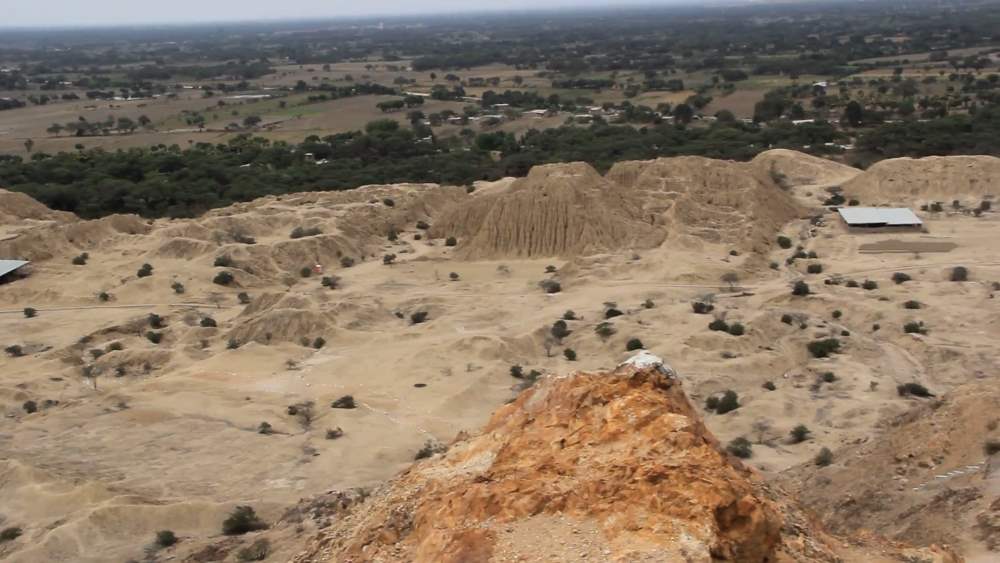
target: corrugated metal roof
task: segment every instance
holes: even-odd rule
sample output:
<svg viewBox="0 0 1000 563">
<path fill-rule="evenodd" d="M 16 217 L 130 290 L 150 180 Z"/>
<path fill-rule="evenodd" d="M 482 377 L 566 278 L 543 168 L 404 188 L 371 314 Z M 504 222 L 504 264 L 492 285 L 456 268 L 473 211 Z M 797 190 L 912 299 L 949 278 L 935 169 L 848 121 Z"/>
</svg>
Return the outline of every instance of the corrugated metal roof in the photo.
<svg viewBox="0 0 1000 563">
<path fill-rule="evenodd" d="M 16 260 L 0 260 L 0 277 L 14 271 L 28 264 L 28 261 Z"/>
<path fill-rule="evenodd" d="M 837 209 L 844 221 L 851 225 L 880 224 L 896 226 L 922 225 L 922 221 L 908 208 L 884 208 L 862 207 L 846 207 Z"/>
</svg>

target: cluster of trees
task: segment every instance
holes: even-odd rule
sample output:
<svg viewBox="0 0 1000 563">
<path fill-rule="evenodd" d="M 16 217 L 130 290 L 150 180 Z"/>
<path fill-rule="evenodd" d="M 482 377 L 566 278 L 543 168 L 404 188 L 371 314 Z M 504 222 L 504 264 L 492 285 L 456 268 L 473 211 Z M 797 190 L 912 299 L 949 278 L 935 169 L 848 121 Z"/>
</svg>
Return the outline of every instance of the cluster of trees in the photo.
<svg viewBox="0 0 1000 563">
<path fill-rule="evenodd" d="M 108 135 L 113 132 L 122 133 L 131 133 L 140 127 L 147 128 L 151 127 L 151 121 L 146 115 L 142 115 L 136 121 L 126 116 L 117 117 L 109 116 L 103 121 L 91 122 L 81 115 L 76 121 L 71 121 L 64 124 L 55 123 L 46 129 L 49 134 L 57 136 L 63 133 L 73 136 L 81 137 L 86 136 Z"/>
</svg>

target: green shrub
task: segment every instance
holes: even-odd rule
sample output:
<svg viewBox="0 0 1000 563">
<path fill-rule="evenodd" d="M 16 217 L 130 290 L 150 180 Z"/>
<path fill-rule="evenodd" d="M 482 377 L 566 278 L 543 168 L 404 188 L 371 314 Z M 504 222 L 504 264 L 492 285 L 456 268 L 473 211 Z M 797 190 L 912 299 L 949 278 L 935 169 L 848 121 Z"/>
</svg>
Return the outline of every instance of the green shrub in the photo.
<svg viewBox="0 0 1000 563">
<path fill-rule="evenodd" d="M 733 411 L 740 407 L 737 393 L 732 390 L 727 390 L 719 400 L 718 404 L 715 410 L 717 414 L 724 414 Z"/>
<path fill-rule="evenodd" d="M 812 274 L 817 274 L 822 273 L 823 269 L 822 264 L 816 263 L 812 263 L 807 266 L 807 273 Z"/>
<path fill-rule="evenodd" d="M 22 404 L 22 408 L 26 414 L 30 414 L 34 413 L 38 411 L 38 407 L 36 402 L 32 400 L 28 400 Z"/>
<path fill-rule="evenodd" d="M 692 303 L 692 308 L 694 313 L 699 314 L 707 314 L 714 310 L 714 305 L 710 303 L 706 303 L 698 301 Z"/>
<path fill-rule="evenodd" d="M 572 333 L 568 328 L 567 322 L 563 320 L 559 320 L 554 323 L 550 329 L 550 334 L 558 340 L 560 340 Z"/>
<path fill-rule="evenodd" d="M 398 240 L 398 232 L 395 227 L 390 227 L 387 233 L 387 240 L 390 242 L 394 242 Z"/>
<path fill-rule="evenodd" d="M 729 442 L 726 447 L 726 451 L 735 456 L 742 459 L 746 459 L 752 457 L 752 445 L 750 441 L 743 437 L 738 437 Z"/>
<path fill-rule="evenodd" d="M 902 384 L 897 386 L 897 393 L 901 396 L 908 396 L 910 395 L 925 398 L 934 397 L 934 394 L 929 391 L 924 385 L 914 382 Z"/>
<path fill-rule="evenodd" d="M 312 345 L 313 349 L 320 349 L 324 347 L 326 343 L 325 339 L 321 337 L 318 337 L 313 340 Z"/>
<path fill-rule="evenodd" d="M 801 280 L 794 282 L 792 290 L 792 295 L 801 296 L 810 295 L 810 289 L 808 284 Z"/>
<path fill-rule="evenodd" d="M 392 265 L 396 260 L 396 255 L 392 253 L 383 256 L 382 263 L 383 261 L 383 265 Z"/>
<path fill-rule="evenodd" d="M 243 304 L 245 305 L 250 303 L 251 299 L 249 295 L 245 292 L 240 292 L 237 296 L 239 303 Z"/>
<path fill-rule="evenodd" d="M 841 344 L 839 340 L 835 338 L 826 338 L 828 339 L 816 340 L 808 343 L 807 347 L 810 353 L 816 358 L 822 358 L 830 356 L 831 354 L 839 352 Z"/>
<path fill-rule="evenodd" d="M 318 235 L 322 233 L 321 229 L 314 227 L 307 228 L 299 226 L 292 230 L 290 234 L 290 239 L 296 239 L 305 237 Z"/>
<path fill-rule="evenodd" d="M 232 266 L 233 262 L 230 256 L 226 255 L 221 255 L 216 257 L 213 264 L 214 267 L 228 267 Z"/>
<path fill-rule="evenodd" d="M 178 539 L 172 530 L 162 530 L 157 532 L 156 531 L 155 541 L 155 545 L 161 548 L 165 548 L 173 545 L 177 543 Z"/>
<path fill-rule="evenodd" d="M 821 376 L 821 380 L 826 383 L 832 383 L 836 382 L 838 378 L 834 372 L 826 371 Z"/>
<path fill-rule="evenodd" d="M 309 278 L 312 274 L 312 268 L 308 267 L 309 266 L 305 266 L 300 269 L 300 277 L 305 278 Z"/>
<path fill-rule="evenodd" d="M 616 333 L 617 331 L 611 323 L 605 321 L 597 325 L 594 329 L 596 334 L 600 337 L 605 340 Z"/>
<path fill-rule="evenodd" d="M 792 444 L 797 444 L 805 441 L 810 436 L 811 432 L 805 425 L 799 424 L 790 431 L 791 438 Z"/>
<path fill-rule="evenodd" d="M 577 318 L 574 311 L 570 310 L 568 310 L 563 314 L 562 318 L 567 321 L 572 320 L 576 320 Z"/>
<path fill-rule="evenodd" d="M 788 237 L 780 234 L 777 238 L 777 243 L 781 249 L 788 249 L 792 247 L 793 241 Z"/>
<path fill-rule="evenodd" d="M 729 325 L 727 332 L 731 335 L 734 336 L 742 336 L 745 332 L 744 325 L 738 322 Z"/>
<path fill-rule="evenodd" d="M 576 361 L 577 355 L 574 350 L 570 348 L 566 348 L 563 352 L 564 357 L 569 361 Z"/>
<path fill-rule="evenodd" d="M 162 317 L 159 315 L 154 313 L 150 313 L 147 318 L 147 321 L 150 327 L 154 329 L 160 329 L 164 328 L 165 324 Z"/>
<path fill-rule="evenodd" d="M 235 349 L 239 348 L 240 345 L 238 341 L 234 338 L 230 338 L 227 343 L 227 349 Z"/>
<path fill-rule="evenodd" d="M 895 272 L 892 276 L 892 281 L 897 284 L 901 284 L 908 281 L 911 281 L 912 277 L 907 274 L 902 272 Z"/>
<path fill-rule="evenodd" d="M 393 199 L 387 197 L 382 200 L 382 201 L 385 206 L 390 207 L 394 207 L 395 203 Z"/>
<path fill-rule="evenodd" d="M 623 312 L 618 309 L 613 307 L 610 307 L 605 310 L 604 316 L 605 314 L 605 319 L 610 319 L 618 316 L 622 316 Z"/>
<path fill-rule="evenodd" d="M 428 312 L 424 311 L 418 311 L 410 314 L 410 320 L 412 324 L 418 324 L 422 323 L 426 321 L 428 316 Z"/>
<path fill-rule="evenodd" d="M 259 424 L 257 432 L 263 435 L 269 435 L 274 433 L 273 427 L 266 421 Z"/>
<path fill-rule="evenodd" d="M 866 290 L 874 290 L 878 288 L 878 283 L 873 280 L 865 280 L 861 285 L 862 288 Z"/>
<path fill-rule="evenodd" d="M 786 313 L 781 316 L 781 322 L 789 325 L 793 324 L 794 320 L 794 319 L 791 314 Z"/>
<path fill-rule="evenodd" d="M 86 264 L 89 257 L 87 253 L 82 254 L 74 257 L 71 261 L 73 265 L 77 265 L 81 266 Z"/>
<path fill-rule="evenodd" d="M 4 349 L 7 354 L 12 357 L 23 357 L 24 355 L 23 349 L 21 345 L 14 344 L 8 346 Z"/>
<path fill-rule="evenodd" d="M 164 334 L 152 331 L 146 331 L 145 337 L 151 342 L 155 344 L 159 344 L 162 340 Z"/>
<path fill-rule="evenodd" d="M 171 287 L 175 294 L 181 294 L 185 293 L 185 286 L 179 282 L 175 281 L 171 283 Z"/>
<path fill-rule="evenodd" d="M 102 302 L 106 302 L 110 301 L 111 297 L 111 296 L 108 292 L 104 291 L 103 291 L 98 294 L 98 299 Z"/>
<path fill-rule="evenodd" d="M 346 395 L 339 398 L 331 403 L 331 408 L 344 409 L 352 409 L 356 408 L 355 400 L 352 395 Z"/>
<path fill-rule="evenodd" d="M 822 467 L 829 466 L 833 461 L 833 454 L 831 450 L 827 447 L 823 447 L 814 459 L 815 465 Z"/>
<path fill-rule="evenodd" d="M 547 265 L 545 268 L 545 273 L 556 273 L 557 271 L 557 267 L 553 265 Z"/>
<path fill-rule="evenodd" d="M 321 280 L 321 286 L 331 289 L 335 289 L 338 288 L 341 279 L 337 276 L 324 276 Z"/>
<path fill-rule="evenodd" d="M 1000 441 L 996 440 L 987 440 L 984 444 L 983 451 L 986 456 L 992 456 L 1000 452 Z"/>
<path fill-rule="evenodd" d="M 226 286 L 230 285 L 234 281 L 234 277 L 229 271 L 223 271 L 216 274 L 212 281 L 216 284 Z"/>
<path fill-rule="evenodd" d="M 851 279 L 852 280 L 849 280 L 845 283 L 846 287 L 851 288 L 857 288 L 859 287 L 859 283 L 855 280 Z"/>
<path fill-rule="evenodd" d="M 457 246 L 457 240 L 456 238 L 452 236 L 453 237 L 447 237 L 446 241 L 445 242 L 445 246 L 449 247 L 453 247 Z"/>
<path fill-rule="evenodd" d="M 832 313 L 832 317 L 835 319 L 840 319 L 842 316 L 842 311 L 838 310 L 834 310 Z"/>
<path fill-rule="evenodd" d="M 0 543 L 12 541 L 21 536 L 23 532 L 21 528 L 17 527 L 8 527 L 0 531 Z"/>
<path fill-rule="evenodd" d="M 728 324 L 722 319 L 715 319 L 709 323 L 708 328 L 713 331 L 721 331 L 726 332 L 729 328 Z"/>
<path fill-rule="evenodd" d="M 914 300 L 908 300 L 903 304 L 904 308 L 913 310 L 922 308 L 922 304 L 918 301 Z"/>
<path fill-rule="evenodd" d="M 928 332 L 922 321 L 916 322 L 917 321 L 912 321 L 905 324 L 903 328 L 904 333 L 911 334 L 925 334 Z"/>
<path fill-rule="evenodd" d="M 346 256 L 340 258 L 340 265 L 344 268 L 349 268 L 354 266 L 355 262 L 353 258 Z"/>
<path fill-rule="evenodd" d="M 776 390 L 776 385 L 771 381 L 766 381 L 762 386 L 765 390 L 772 391 Z"/>
<path fill-rule="evenodd" d="M 213 318 L 209 317 L 203 317 L 200 321 L 200 326 L 208 328 L 209 327 L 217 327 L 217 322 Z"/>
<path fill-rule="evenodd" d="M 655 308 L 655 304 L 653 300 L 651 299 L 647 299 L 642 303 L 642 307 L 645 309 L 651 309 Z"/>
<path fill-rule="evenodd" d="M 430 228 L 430 226 L 427 222 L 422 220 L 418 220 L 415 225 L 417 229 L 426 230 Z"/>
<path fill-rule="evenodd" d="M 137 272 L 137 277 L 147 277 L 152 275 L 153 271 L 153 266 L 147 263 L 144 263 Z"/>
<path fill-rule="evenodd" d="M 962 266 L 955 266 L 951 271 L 950 280 L 954 282 L 964 282 L 968 280 L 968 276 L 969 274 L 968 269 Z"/>
<path fill-rule="evenodd" d="M 542 288 L 545 293 L 552 294 L 559 293 L 561 290 L 561 285 L 557 280 L 547 279 L 540 281 L 538 285 Z"/>
<path fill-rule="evenodd" d="M 37 316 L 37 311 L 35 308 L 29 307 L 25 307 L 23 310 L 23 314 L 25 318 L 33 318 Z"/>
<path fill-rule="evenodd" d="M 644 348 L 644 346 L 640 339 L 636 338 L 632 338 L 627 341 L 626 346 L 626 351 L 631 351 L 640 350 Z"/>
<path fill-rule="evenodd" d="M 236 507 L 227 517 L 222 524 L 222 533 L 225 535 L 242 535 L 254 531 L 266 529 L 267 525 L 257 516 L 253 508 L 249 506 L 242 505 Z"/>
<path fill-rule="evenodd" d="M 439 453 L 443 453 L 447 451 L 447 447 L 443 444 L 429 440 L 424 443 L 424 445 L 417 453 L 415 456 L 415 460 L 419 460 L 429 458 Z"/>
</svg>

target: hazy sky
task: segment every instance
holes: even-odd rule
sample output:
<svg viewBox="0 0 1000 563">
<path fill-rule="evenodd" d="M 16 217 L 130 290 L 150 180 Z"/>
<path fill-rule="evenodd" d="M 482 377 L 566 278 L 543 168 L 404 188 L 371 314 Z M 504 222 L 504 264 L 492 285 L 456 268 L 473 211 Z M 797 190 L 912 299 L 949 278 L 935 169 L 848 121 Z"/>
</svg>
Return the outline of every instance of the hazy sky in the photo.
<svg viewBox="0 0 1000 563">
<path fill-rule="evenodd" d="M 624 6 L 629 5 L 679 3 L 679 0 L 512 0 L 489 2 L 462 0 L 290 0 L 283 1 L 269 0 L 0 0 L 0 27 L 103 25 L 148 23 L 209 22 L 242 20 L 324 18 L 368 15 L 461 12 L 503 9 L 571 8 L 575 6 Z"/>
</svg>

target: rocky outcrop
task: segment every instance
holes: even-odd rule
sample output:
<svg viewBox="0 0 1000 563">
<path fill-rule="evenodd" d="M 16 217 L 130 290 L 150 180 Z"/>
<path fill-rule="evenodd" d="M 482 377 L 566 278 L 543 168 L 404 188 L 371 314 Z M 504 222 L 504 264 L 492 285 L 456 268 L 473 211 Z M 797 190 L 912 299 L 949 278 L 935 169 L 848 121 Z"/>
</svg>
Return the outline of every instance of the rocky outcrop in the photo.
<svg viewBox="0 0 1000 563">
<path fill-rule="evenodd" d="M 548 378 L 520 394 L 515 401 L 498 410 L 479 435 L 460 438 L 445 455 L 419 462 L 325 532 L 293 560 L 299 563 L 322 561 L 354 562 L 383 561 L 453 562 L 594 560 L 599 561 L 836 561 L 837 554 L 808 520 L 758 482 L 753 472 L 725 454 L 692 407 L 672 371 L 645 356 L 614 371 Z"/>
</svg>

